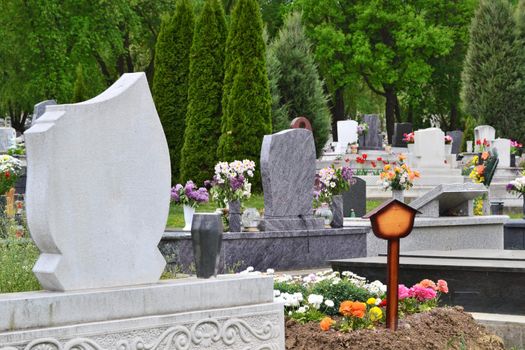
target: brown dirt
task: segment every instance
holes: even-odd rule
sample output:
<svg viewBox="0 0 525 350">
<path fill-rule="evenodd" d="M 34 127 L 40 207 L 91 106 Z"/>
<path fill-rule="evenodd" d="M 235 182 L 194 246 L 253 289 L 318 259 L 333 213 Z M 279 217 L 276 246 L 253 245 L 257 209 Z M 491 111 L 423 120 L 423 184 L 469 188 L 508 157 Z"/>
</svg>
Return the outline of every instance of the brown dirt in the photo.
<svg viewBox="0 0 525 350">
<path fill-rule="evenodd" d="M 498 337 L 487 332 L 485 328 L 475 322 L 471 315 L 463 311 L 462 307 L 445 307 L 434 309 L 428 312 L 411 315 L 400 321 L 397 333 L 383 328 L 379 328 L 372 330 L 362 330 L 345 333 L 332 330 L 325 332 L 320 329 L 318 323 L 300 324 L 293 320 L 286 320 L 286 350 L 323 350 L 361 349 L 372 350 L 378 349 L 415 350 L 423 349 L 492 350 L 504 350 L 503 341 Z"/>
</svg>

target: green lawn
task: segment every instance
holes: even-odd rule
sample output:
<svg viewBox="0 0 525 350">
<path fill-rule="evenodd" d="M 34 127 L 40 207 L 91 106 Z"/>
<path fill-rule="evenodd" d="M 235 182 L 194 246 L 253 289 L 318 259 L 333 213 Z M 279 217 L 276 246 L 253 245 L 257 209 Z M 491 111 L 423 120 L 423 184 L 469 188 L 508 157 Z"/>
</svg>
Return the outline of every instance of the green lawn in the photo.
<svg viewBox="0 0 525 350">
<path fill-rule="evenodd" d="M 177 206 L 172 203 L 170 208 L 170 212 L 167 223 L 167 228 L 182 228 L 184 225 L 183 210 L 181 206 Z M 252 207 L 259 209 L 264 208 L 264 199 L 262 194 L 254 194 L 247 200 L 242 203 L 245 208 Z M 197 212 L 214 212 L 217 207 L 214 203 L 208 203 L 208 204 L 197 207 Z M 379 200 L 367 200 L 367 212 L 377 207 L 377 206 L 383 202 Z"/>
</svg>

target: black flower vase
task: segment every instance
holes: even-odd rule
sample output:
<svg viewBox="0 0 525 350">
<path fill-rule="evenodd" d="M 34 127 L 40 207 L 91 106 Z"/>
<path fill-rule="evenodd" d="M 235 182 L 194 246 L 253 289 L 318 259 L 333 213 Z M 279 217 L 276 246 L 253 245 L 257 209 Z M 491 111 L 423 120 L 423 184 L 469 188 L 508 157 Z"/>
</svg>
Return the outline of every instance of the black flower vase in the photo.
<svg viewBox="0 0 525 350">
<path fill-rule="evenodd" d="M 198 278 L 209 278 L 217 275 L 219 266 L 221 249 L 222 243 L 223 227 L 221 215 L 214 213 L 195 213 L 193 219 L 191 231 L 194 259 L 196 270 L 196 274 Z"/>
<path fill-rule="evenodd" d="M 229 211 L 229 232 L 241 232 L 242 225 L 241 214 L 241 204 L 239 200 L 235 200 L 237 201 L 232 201 L 228 203 Z"/>
<path fill-rule="evenodd" d="M 343 199 L 342 195 L 334 195 L 332 198 L 331 206 L 331 210 L 333 215 L 333 219 L 331 225 L 334 228 L 339 228 L 343 227 L 344 220 L 343 207 Z"/>
<path fill-rule="evenodd" d="M 516 156 L 515 154 L 511 154 L 510 157 L 510 167 L 516 167 Z"/>
</svg>

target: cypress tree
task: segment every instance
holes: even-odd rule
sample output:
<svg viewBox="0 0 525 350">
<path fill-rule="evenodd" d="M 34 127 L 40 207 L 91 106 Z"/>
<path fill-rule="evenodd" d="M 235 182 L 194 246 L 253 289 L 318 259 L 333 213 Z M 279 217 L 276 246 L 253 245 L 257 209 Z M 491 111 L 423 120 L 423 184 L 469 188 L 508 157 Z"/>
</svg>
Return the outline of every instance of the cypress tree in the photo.
<svg viewBox="0 0 525 350">
<path fill-rule="evenodd" d="M 230 161 L 236 159 L 251 159 L 258 163 L 263 135 L 271 133 L 271 99 L 266 64 L 266 49 L 263 37 L 263 26 L 259 7 L 256 0 L 238 0 L 233 11 L 226 47 L 225 68 L 225 77 L 223 91 L 223 114 L 221 122 L 221 134 L 219 145 L 218 154 L 221 160 Z M 256 187 L 261 181 L 256 173 L 253 181 Z"/>
<path fill-rule="evenodd" d="M 76 79 L 74 85 L 73 95 L 72 102 L 75 103 L 82 102 L 90 98 L 83 71 L 83 67 L 79 63 L 76 69 Z"/>
<path fill-rule="evenodd" d="M 470 34 L 470 40 L 462 76 L 462 98 L 466 112 L 470 114 L 480 123 L 490 124 L 497 129 L 499 136 L 517 139 L 522 139 L 524 127 L 523 86 L 523 64 L 520 57 L 522 48 L 516 36 L 516 25 L 513 15 L 511 6 L 507 0 L 481 0 L 471 25 Z"/>
<path fill-rule="evenodd" d="M 174 15 L 163 20 L 156 44 L 155 69 L 153 84 L 153 95 L 157 110 L 165 132 L 170 152 L 172 175 L 172 182 L 176 182 L 179 178 L 180 172 L 180 160 L 183 143 L 188 100 L 188 81 L 190 49 L 192 44 L 194 25 L 193 11 L 189 0 L 178 0 Z"/>
<path fill-rule="evenodd" d="M 284 26 L 269 47 L 269 73 L 274 74 L 278 71 L 277 78 L 269 77 L 272 83 L 275 79 L 278 84 L 270 83 L 273 98 L 280 97 L 278 105 L 273 104 L 272 115 L 273 128 L 274 132 L 289 128 L 289 122 L 298 116 L 304 116 L 311 122 L 318 155 L 328 139 L 331 128 L 331 116 L 327 104 L 327 99 L 323 91 L 323 84 L 320 78 L 311 50 L 311 44 L 307 38 L 301 23 L 301 14 L 297 12 L 290 14 L 285 20 Z M 282 108 L 285 107 L 288 113 L 287 117 L 283 121 Z M 274 67 L 277 61 L 278 66 Z M 278 92 L 273 91 L 278 88 Z"/>
<path fill-rule="evenodd" d="M 198 184 L 212 177 L 214 166 L 218 159 L 216 152 L 220 135 L 222 89 L 224 77 L 224 61 L 227 32 L 224 11 L 220 0 L 207 0 L 197 21 L 190 56 L 190 64 L 188 102 L 188 110 L 186 118 L 186 127 L 181 162 L 181 177 L 183 181 L 191 179 Z"/>
</svg>

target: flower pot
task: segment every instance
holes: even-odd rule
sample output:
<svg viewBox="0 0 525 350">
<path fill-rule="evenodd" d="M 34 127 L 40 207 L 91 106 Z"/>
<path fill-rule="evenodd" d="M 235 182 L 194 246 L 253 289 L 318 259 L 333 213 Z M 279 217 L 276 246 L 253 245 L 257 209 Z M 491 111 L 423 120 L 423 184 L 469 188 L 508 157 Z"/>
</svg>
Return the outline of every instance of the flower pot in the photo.
<svg viewBox="0 0 525 350">
<path fill-rule="evenodd" d="M 327 204 L 323 204 L 323 205 L 315 210 L 314 215 L 314 216 L 322 218 L 324 221 L 325 228 L 330 228 L 331 226 L 330 225 L 332 221 L 333 217 L 332 211 L 330 209 Z"/>
<path fill-rule="evenodd" d="M 209 278 L 217 275 L 219 266 L 222 241 L 223 228 L 221 216 L 215 213 L 199 213 L 194 215 L 191 232 L 195 266 L 196 270 L 196 274 L 198 278 Z"/>
<path fill-rule="evenodd" d="M 398 201 L 404 202 L 404 191 L 402 190 L 392 190 L 392 198 L 395 199 L 400 200 Z"/>
<path fill-rule="evenodd" d="M 452 154 L 452 143 L 448 144 L 445 144 L 445 155 L 449 155 Z"/>
<path fill-rule="evenodd" d="M 239 200 L 235 200 L 237 201 L 232 201 L 228 203 L 229 215 L 229 232 L 241 232 L 242 225 L 241 212 L 241 204 Z"/>
<path fill-rule="evenodd" d="M 333 216 L 331 227 L 335 228 L 339 228 L 343 227 L 344 216 L 343 215 L 343 199 L 342 195 L 336 195 L 332 196 L 331 209 Z"/>
<path fill-rule="evenodd" d="M 414 143 L 408 143 L 407 145 L 408 153 L 413 153 L 414 149 L 415 145 L 414 147 Z"/>
<path fill-rule="evenodd" d="M 510 167 L 516 167 L 516 156 L 515 154 L 511 154 L 510 157 Z"/>
<path fill-rule="evenodd" d="M 189 231 L 191 230 L 193 217 L 195 213 L 195 208 L 191 206 L 187 205 L 183 205 L 184 214 L 185 226 L 184 225 L 183 231 Z"/>
</svg>

